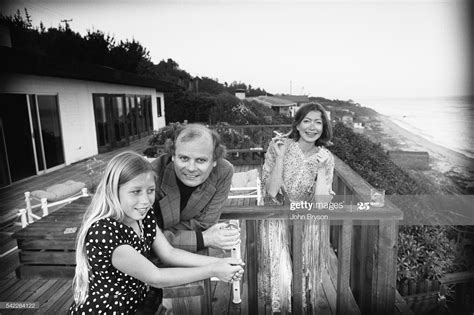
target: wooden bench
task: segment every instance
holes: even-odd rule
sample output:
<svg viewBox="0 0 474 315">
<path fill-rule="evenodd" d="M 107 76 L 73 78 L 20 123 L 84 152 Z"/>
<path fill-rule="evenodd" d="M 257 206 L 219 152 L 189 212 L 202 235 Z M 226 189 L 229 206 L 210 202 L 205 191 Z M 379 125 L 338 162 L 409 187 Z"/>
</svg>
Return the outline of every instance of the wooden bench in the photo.
<svg viewBox="0 0 474 315">
<path fill-rule="evenodd" d="M 84 197 L 31 224 L 27 227 L 13 234 L 12 237 L 17 241 L 20 259 L 20 265 L 16 271 L 17 275 L 20 279 L 39 278 L 51 279 L 52 278 L 73 278 L 75 270 L 75 245 L 76 237 L 80 227 L 85 210 L 91 201 L 91 197 Z"/>
</svg>

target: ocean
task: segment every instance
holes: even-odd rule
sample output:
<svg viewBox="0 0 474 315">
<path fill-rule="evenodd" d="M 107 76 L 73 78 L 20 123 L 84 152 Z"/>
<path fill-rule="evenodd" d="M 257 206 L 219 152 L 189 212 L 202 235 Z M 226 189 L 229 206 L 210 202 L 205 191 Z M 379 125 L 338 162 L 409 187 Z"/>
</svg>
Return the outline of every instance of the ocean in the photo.
<svg viewBox="0 0 474 315">
<path fill-rule="evenodd" d="M 472 98 L 466 97 L 439 97 L 437 98 L 406 98 L 354 99 L 354 101 L 366 107 L 370 107 L 379 113 L 388 116 L 395 123 L 401 127 L 426 139 L 434 143 L 448 148 L 472 158 L 474 158 L 473 134 L 472 134 L 474 122 L 474 106 Z"/>
</svg>

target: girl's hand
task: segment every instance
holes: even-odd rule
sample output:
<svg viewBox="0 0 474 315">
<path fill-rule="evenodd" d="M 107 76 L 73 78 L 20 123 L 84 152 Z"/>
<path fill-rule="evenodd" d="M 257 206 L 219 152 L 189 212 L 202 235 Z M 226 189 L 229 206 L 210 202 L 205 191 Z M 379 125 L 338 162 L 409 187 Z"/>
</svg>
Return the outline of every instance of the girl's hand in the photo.
<svg viewBox="0 0 474 315">
<path fill-rule="evenodd" d="M 221 259 L 221 260 L 226 263 L 233 265 L 237 265 L 244 266 L 245 264 L 240 258 L 228 257 L 224 258 Z"/>
<path fill-rule="evenodd" d="M 219 262 L 212 264 L 212 270 L 214 271 L 214 275 L 222 281 L 229 282 L 236 281 L 240 281 L 241 278 L 244 271 L 241 265 L 243 264 L 240 259 L 232 258 L 222 258 Z"/>
</svg>

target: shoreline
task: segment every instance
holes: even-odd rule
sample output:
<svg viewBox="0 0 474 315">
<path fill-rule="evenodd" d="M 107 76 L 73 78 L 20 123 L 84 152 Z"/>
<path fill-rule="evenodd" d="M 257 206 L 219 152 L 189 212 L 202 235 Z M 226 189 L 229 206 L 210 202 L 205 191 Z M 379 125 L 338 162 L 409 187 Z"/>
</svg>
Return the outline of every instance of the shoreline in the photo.
<svg viewBox="0 0 474 315">
<path fill-rule="evenodd" d="M 372 141 L 381 143 L 382 147 L 386 150 L 419 151 L 425 151 L 429 153 L 430 165 L 430 170 L 423 171 L 406 169 L 405 170 L 416 178 L 423 181 L 428 180 L 436 191 L 440 193 L 470 194 L 474 193 L 474 159 L 455 151 L 432 142 L 398 125 L 387 116 L 381 114 L 377 114 L 372 121 L 378 123 L 378 126 L 372 130 L 366 130 L 363 134 L 369 137 Z"/>
</svg>

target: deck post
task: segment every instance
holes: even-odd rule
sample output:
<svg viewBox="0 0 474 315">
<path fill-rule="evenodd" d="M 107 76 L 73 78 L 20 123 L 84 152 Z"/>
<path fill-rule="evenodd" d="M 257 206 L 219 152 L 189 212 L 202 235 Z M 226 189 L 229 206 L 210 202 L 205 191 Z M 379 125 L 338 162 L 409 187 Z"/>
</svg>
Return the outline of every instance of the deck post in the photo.
<svg viewBox="0 0 474 315">
<path fill-rule="evenodd" d="M 249 313 L 257 312 L 255 311 L 258 310 L 258 283 L 257 279 L 258 277 L 257 273 L 258 253 L 256 232 L 257 220 L 246 220 L 246 231 L 247 235 L 246 240 L 247 261 L 246 266 L 248 278 L 248 307 Z"/>
<path fill-rule="evenodd" d="M 48 211 L 48 207 L 47 198 L 41 198 L 41 206 L 43 214 L 43 217 L 47 216 L 49 212 Z"/>
<path fill-rule="evenodd" d="M 351 311 L 350 304 L 350 297 L 351 293 L 350 288 L 351 256 L 353 227 L 353 221 L 345 219 L 347 220 L 343 220 L 342 228 L 340 231 L 338 249 L 338 261 L 337 284 L 337 291 L 336 314 L 349 314 Z"/>
<path fill-rule="evenodd" d="M 25 197 L 26 211 L 27 215 L 28 223 L 31 223 L 30 224 L 34 222 L 32 214 L 31 202 L 30 197 L 30 192 L 26 192 L 24 193 Z"/>
<path fill-rule="evenodd" d="M 293 220 L 292 247 L 293 260 L 292 263 L 293 274 L 292 297 L 292 314 L 304 314 L 303 305 L 303 294 L 306 292 L 303 292 L 303 254 L 302 244 L 303 220 Z"/>
<path fill-rule="evenodd" d="M 397 269 L 396 265 L 397 259 L 397 248 L 396 244 L 398 228 L 396 220 L 380 220 L 378 235 L 378 237 L 375 241 L 377 246 L 376 251 L 376 255 L 373 268 L 372 285 L 371 314 L 393 314 L 394 312 L 396 285 L 396 275 Z"/>
</svg>

